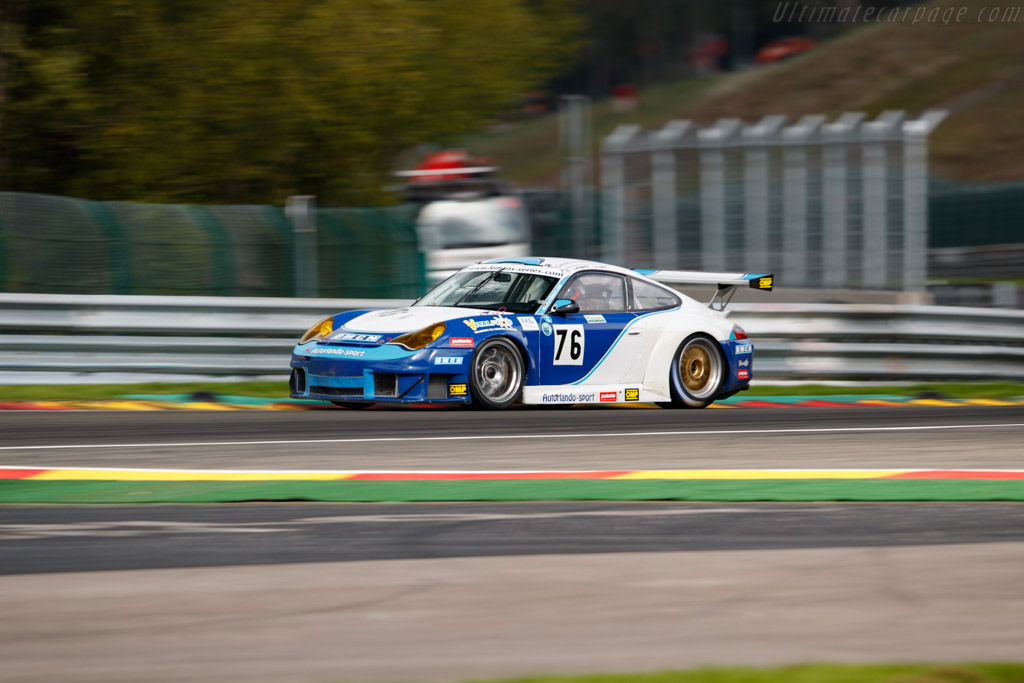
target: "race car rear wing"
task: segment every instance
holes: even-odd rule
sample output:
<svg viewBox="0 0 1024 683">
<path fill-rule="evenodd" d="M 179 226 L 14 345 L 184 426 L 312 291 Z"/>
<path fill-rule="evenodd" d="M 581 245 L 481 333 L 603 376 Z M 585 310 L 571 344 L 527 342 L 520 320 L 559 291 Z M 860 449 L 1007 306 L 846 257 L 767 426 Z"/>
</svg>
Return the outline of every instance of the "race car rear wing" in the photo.
<svg viewBox="0 0 1024 683">
<path fill-rule="evenodd" d="M 773 274 L 720 273 L 713 272 L 634 269 L 634 271 L 658 282 L 669 284 L 702 284 L 717 285 L 717 290 L 708 305 L 711 309 L 721 311 L 725 309 L 738 286 L 746 286 L 750 288 L 767 291 L 772 291 L 774 279 Z"/>
</svg>

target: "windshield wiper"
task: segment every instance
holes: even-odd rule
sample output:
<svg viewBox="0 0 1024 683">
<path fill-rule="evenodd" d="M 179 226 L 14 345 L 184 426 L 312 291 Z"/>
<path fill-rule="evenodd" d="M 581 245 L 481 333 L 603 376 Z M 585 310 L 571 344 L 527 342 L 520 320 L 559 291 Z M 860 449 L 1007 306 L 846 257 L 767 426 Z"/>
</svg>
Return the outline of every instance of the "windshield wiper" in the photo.
<svg viewBox="0 0 1024 683">
<path fill-rule="evenodd" d="M 504 271 L 501 269 L 491 272 L 489 276 L 483 280 L 471 290 L 461 297 L 451 306 L 458 307 L 462 302 L 462 301 L 476 293 L 483 285 L 487 283 L 497 275 Z"/>
</svg>

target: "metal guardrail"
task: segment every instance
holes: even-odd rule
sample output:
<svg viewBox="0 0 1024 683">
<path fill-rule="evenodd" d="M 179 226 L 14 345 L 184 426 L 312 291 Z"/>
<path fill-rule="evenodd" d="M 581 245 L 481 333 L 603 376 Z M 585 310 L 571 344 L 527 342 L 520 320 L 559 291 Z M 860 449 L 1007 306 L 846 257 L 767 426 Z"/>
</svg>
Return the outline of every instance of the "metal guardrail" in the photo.
<svg viewBox="0 0 1024 683">
<path fill-rule="evenodd" d="M 739 304 L 733 306 L 731 318 L 743 327 L 755 342 L 756 377 L 789 380 L 988 380 L 1024 380 L 1024 311 L 934 306 L 814 304 Z"/>
<path fill-rule="evenodd" d="M 286 379 L 290 352 L 297 338 L 317 319 L 339 311 L 404 306 L 409 301 L 379 300 L 16 294 L 0 294 L 0 384 L 177 381 L 204 379 Z M 730 318 L 745 328 L 755 344 L 757 378 L 783 380 L 1024 380 L 1024 311 L 923 306 L 819 304 L 733 304 Z"/>
</svg>

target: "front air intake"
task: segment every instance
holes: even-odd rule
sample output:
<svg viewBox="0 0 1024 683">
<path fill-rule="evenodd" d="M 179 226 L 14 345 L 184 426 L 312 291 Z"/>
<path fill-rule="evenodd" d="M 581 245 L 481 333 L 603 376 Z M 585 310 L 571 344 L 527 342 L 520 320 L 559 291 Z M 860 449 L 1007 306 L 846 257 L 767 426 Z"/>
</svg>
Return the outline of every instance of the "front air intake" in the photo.
<svg viewBox="0 0 1024 683">
<path fill-rule="evenodd" d="M 374 383 L 374 395 L 378 397 L 397 397 L 397 375 L 392 373 L 373 373 Z"/>
<path fill-rule="evenodd" d="M 304 368 L 293 368 L 291 374 L 289 383 L 292 394 L 304 394 L 306 391 L 306 376 Z"/>
<path fill-rule="evenodd" d="M 428 381 L 427 399 L 444 399 L 448 398 L 448 387 L 449 375 L 439 374 L 430 374 Z"/>
</svg>

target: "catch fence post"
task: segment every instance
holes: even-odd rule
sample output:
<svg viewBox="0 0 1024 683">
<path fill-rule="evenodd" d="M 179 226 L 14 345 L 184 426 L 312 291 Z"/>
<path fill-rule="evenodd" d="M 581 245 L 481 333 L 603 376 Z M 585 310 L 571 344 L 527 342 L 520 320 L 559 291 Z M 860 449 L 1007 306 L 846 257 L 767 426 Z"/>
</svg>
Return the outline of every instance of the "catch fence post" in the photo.
<svg viewBox="0 0 1024 683">
<path fill-rule="evenodd" d="M 295 295 L 301 298 L 315 298 L 319 295 L 318 277 L 316 221 L 315 216 L 315 196 L 299 195 L 288 198 L 285 210 L 286 216 L 292 225 L 295 263 Z"/>
<path fill-rule="evenodd" d="M 928 222 L 928 178 L 927 171 L 928 137 L 947 115 L 947 110 L 930 110 L 917 120 L 904 122 L 902 126 L 904 147 L 903 160 L 904 201 L 903 206 L 904 239 L 903 246 L 902 289 L 910 291 L 924 291 L 927 276 Z"/>
<path fill-rule="evenodd" d="M 701 149 L 700 161 L 701 165 L 701 225 L 702 269 L 706 271 L 724 271 L 726 267 L 726 225 L 725 146 L 739 130 L 742 122 L 738 119 L 720 119 L 715 125 L 699 131 L 698 138 Z"/>
<path fill-rule="evenodd" d="M 744 265 L 745 272 L 758 272 L 771 267 L 769 256 L 770 171 L 769 164 L 770 146 L 777 144 L 778 131 L 786 121 L 785 115 L 764 116 L 757 124 L 742 127 L 744 150 Z"/>
<path fill-rule="evenodd" d="M 822 125 L 823 149 L 823 232 L 822 240 L 823 262 L 823 287 L 838 288 L 851 285 L 848 280 L 847 233 L 848 169 L 850 161 L 846 145 L 857 137 L 857 129 L 864 118 L 864 113 L 849 112 L 842 114 L 836 121 Z"/>
<path fill-rule="evenodd" d="M 640 126 L 634 124 L 618 126 L 603 142 L 601 160 L 601 181 L 603 209 L 601 213 L 603 261 L 622 266 L 625 254 L 625 161 L 624 156 L 630 143 L 640 130 Z"/>
<path fill-rule="evenodd" d="M 684 138 L 692 137 L 695 131 L 690 121 L 672 120 L 650 137 L 652 152 L 652 179 L 654 268 L 668 270 L 678 268 L 678 199 L 676 163 L 676 148 Z"/>
<path fill-rule="evenodd" d="M 861 125 L 863 157 L 863 245 L 862 287 L 870 289 L 885 289 L 888 285 L 888 200 L 886 143 L 901 126 L 904 114 L 898 111 L 887 111 L 874 120 Z"/>
<path fill-rule="evenodd" d="M 805 287 L 810 284 L 808 276 L 809 267 L 808 174 L 808 157 L 811 140 L 819 131 L 825 117 L 821 115 L 807 115 L 794 125 L 786 127 L 782 132 L 784 148 L 784 183 L 782 275 L 788 286 Z"/>
</svg>

